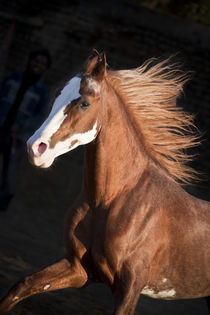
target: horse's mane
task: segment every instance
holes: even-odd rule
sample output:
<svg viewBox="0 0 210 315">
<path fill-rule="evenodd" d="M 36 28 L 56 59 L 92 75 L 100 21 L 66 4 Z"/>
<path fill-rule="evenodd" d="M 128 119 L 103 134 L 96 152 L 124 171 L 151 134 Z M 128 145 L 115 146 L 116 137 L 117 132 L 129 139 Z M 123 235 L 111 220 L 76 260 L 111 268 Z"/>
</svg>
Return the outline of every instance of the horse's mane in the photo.
<svg viewBox="0 0 210 315">
<path fill-rule="evenodd" d="M 143 136 L 146 149 L 150 156 L 160 164 L 177 180 L 187 183 L 196 178 L 197 172 L 187 165 L 187 162 L 192 159 L 191 155 L 186 154 L 186 149 L 194 146 L 200 143 L 200 136 L 197 132 L 193 122 L 194 118 L 191 114 L 184 112 L 181 107 L 176 106 L 176 99 L 182 92 L 184 83 L 189 80 L 189 75 L 178 69 L 178 64 L 170 64 L 170 58 L 166 60 L 152 65 L 156 60 L 151 59 L 143 64 L 141 67 L 130 70 L 126 70 L 112 71 L 108 72 L 107 79 L 124 102 L 129 113 L 134 119 L 135 123 Z"/>
</svg>

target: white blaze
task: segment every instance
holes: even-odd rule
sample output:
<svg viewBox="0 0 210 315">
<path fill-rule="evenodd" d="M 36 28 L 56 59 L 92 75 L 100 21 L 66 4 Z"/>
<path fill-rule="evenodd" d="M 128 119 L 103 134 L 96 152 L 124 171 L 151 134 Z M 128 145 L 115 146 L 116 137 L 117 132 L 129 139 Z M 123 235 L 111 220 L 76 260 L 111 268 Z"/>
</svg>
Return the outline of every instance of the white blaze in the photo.
<svg viewBox="0 0 210 315">
<path fill-rule="evenodd" d="M 39 138 L 44 138 L 49 140 L 53 134 L 57 131 L 66 117 L 68 115 L 64 115 L 64 110 L 69 103 L 78 98 L 82 95 L 79 93 L 80 87 L 81 78 L 77 77 L 73 77 L 66 85 L 61 92 L 61 93 L 56 99 L 53 106 L 50 114 L 43 124 L 42 125 L 34 134 L 28 141 L 29 143 L 33 143 Z"/>
</svg>

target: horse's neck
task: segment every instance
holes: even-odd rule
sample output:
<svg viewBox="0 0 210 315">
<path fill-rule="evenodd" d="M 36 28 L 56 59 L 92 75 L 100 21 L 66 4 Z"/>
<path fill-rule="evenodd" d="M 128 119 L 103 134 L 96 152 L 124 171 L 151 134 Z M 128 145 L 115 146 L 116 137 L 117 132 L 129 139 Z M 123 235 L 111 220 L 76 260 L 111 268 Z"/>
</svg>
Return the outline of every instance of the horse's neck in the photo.
<svg viewBox="0 0 210 315">
<path fill-rule="evenodd" d="M 115 104 L 107 104 L 107 113 L 100 132 L 96 140 L 92 143 L 86 146 L 85 155 L 85 161 L 84 182 L 85 188 L 92 203 L 96 206 L 101 204 L 108 206 L 116 196 L 124 190 L 132 188 L 139 179 L 145 168 L 148 159 L 139 135 L 134 128 L 132 122 L 127 114 L 123 104 L 116 100 Z"/>
</svg>

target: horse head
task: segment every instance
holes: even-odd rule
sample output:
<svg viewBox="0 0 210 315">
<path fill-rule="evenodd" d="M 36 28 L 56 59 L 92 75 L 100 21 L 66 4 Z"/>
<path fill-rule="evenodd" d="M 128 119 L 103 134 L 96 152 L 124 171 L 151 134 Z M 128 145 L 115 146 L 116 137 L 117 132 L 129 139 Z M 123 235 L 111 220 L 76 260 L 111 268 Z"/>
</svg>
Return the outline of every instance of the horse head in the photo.
<svg viewBox="0 0 210 315">
<path fill-rule="evenodd" d="M 82 73 L 74 77 L 69 81 L 67 83 L 56 98 L 53 104 L 52 109 L 48 117 L 41 126 L 30 138 L 27 142 L 29 157 L 30 161 L 35 165 L 44 168 L 50 167 L 56 157 L 69 151 L 81 145 L 88 144 L 96 138 L 100 130 L 102 117 L 101 104 L 101 90 L 106 73 L 106 59 L 105 54 L 100 54 L 94 49 L 92 54 L 85 63 Z"/>
</svg>

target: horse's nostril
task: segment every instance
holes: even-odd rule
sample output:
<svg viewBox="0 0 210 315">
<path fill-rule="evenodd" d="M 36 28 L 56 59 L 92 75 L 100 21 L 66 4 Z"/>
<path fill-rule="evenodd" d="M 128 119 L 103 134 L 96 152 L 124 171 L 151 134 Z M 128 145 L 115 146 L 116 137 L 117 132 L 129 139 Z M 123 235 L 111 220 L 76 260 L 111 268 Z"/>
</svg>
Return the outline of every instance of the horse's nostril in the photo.
<svg viewBox="0 0 210 315">
<path fill-rule="evenodd" d="M 38 150 L 39 154 L 43 154 L 46 150 L 47 148 L 47 144 L 46 144 L 43 142 L 41 142 L 38 147 Z"/>
</svg>

